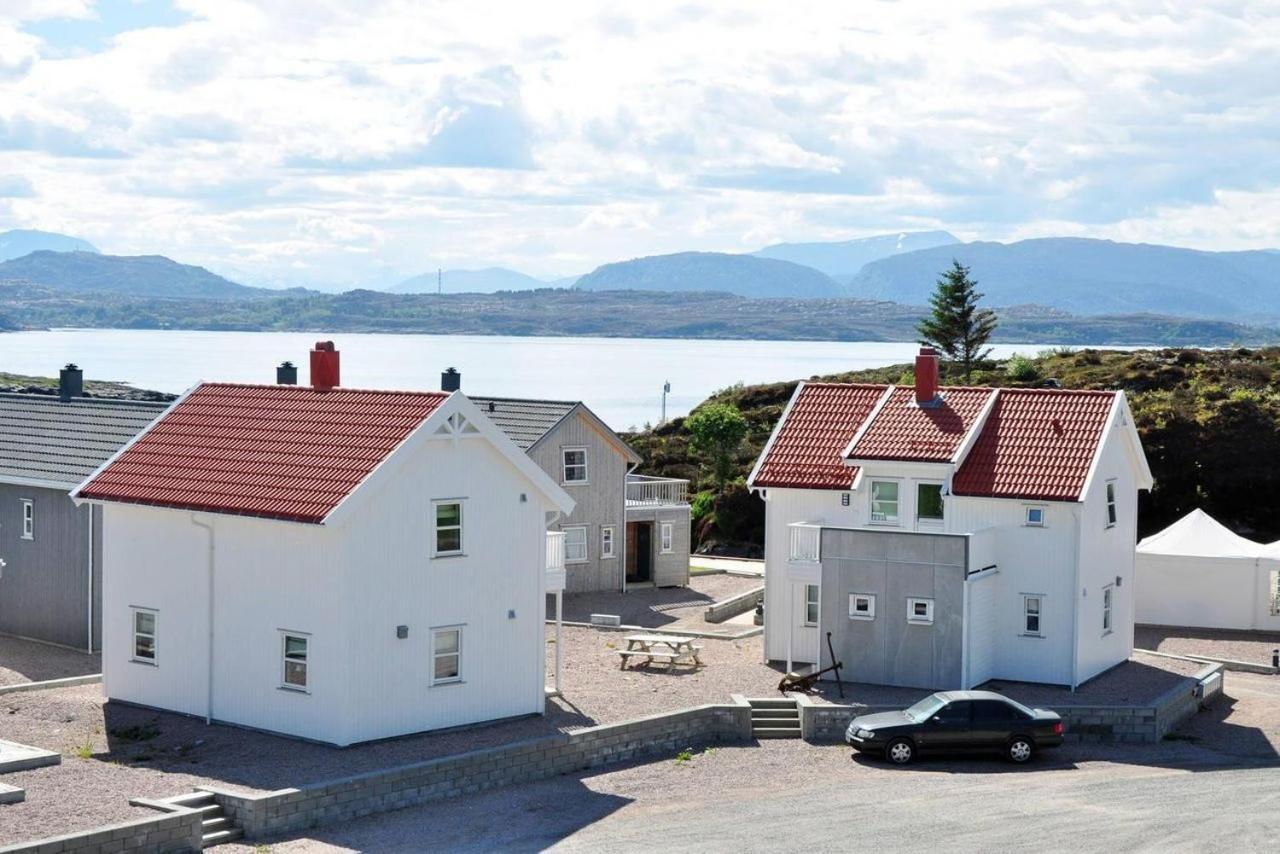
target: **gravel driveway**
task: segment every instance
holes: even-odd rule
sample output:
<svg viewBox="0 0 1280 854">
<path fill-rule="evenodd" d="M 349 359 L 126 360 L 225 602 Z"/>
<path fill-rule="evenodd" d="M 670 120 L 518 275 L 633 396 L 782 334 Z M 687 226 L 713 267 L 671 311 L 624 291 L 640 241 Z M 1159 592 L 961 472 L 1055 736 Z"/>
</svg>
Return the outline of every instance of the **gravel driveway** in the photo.
<svg viewBox="0 0 1280 854">
<path fill-rule="evenodd" d="M 1273 650 L 1280 647 L 1280 632 L 1257 632 L 1149 626 L 1136 626 L 1135 631 L 1135 646 L 1142 649 L 1174 654 L 1190 654 L 1267 665 L 1271 663 Z"/>
<path fill-rule="evenodd" d="M 80 652 L 62 647 L 0 635 L 0 686 L 101 673 L 100 655 Z"/>
<path fill-rule="evenodd" d="M 718 573 L 692 576 L 688 587 L 634 589 L 626 593 L 566 593 L 563 598 L 563 619 L 572 622 L 589 622 L 591 613 L 619 615 L 623 624 L 650 628 L 710 632 L 723 631 L 725 625 L 708 623 L 703 619 L 704 610 L 711 604 L 763 586 L 763 579 Z M 554 606 L 549 598 L 548 618 L 554 618 Z M 743 627 L 733 626 L 734 633 L 741 631 Z"/>
</svg>

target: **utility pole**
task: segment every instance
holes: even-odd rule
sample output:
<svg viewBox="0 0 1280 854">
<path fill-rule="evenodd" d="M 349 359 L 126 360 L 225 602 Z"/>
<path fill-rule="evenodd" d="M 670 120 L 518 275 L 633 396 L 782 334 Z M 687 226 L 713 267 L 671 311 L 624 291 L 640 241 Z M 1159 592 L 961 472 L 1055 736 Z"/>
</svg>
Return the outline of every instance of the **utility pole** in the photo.
<svg viewBox="0 0 1280 854">
<path fill-rule="evenodd" d="M 442 295 L 442 268 L 438 268 L 437 277 L 438 291 L 438 295 Z"/>
<path fill-rule="evenodd" d="M 663 388 L 660 425 L 666 423 L 666 399 L 671 390 L 671 385 L 669 381 L 665 381 Z"/>
</svg>

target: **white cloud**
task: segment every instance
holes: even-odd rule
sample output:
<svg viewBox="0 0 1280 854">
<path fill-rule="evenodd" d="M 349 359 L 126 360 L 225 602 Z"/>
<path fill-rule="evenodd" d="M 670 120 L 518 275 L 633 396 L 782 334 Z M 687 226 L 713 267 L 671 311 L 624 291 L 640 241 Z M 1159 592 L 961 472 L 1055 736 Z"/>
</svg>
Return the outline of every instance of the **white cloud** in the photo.
<svg viewBox="0 0 1280 854">
<path fill-rule="evenodd" d="M 373 283 L 404 278 L 430 259 L 453 259 L 460 267 L 502 262 L 541 275 L 571 274 L 617 258 L 694 248 L 740 250 L 773 240 L 831 239 L 911 228 L 947 227 L 963 236 L 1000 239 L 1027 234 L 1068 233 L 1233 247 L 1274 245 L 1280 229 L 1280 161 L 1272 150 L 1280 129 L 1279 17 L 1229 0 L 1209 0 L 1172 16 L 1158 0 L 1070 3 L 994 0 L 827 5 L 803 11 L 766 1 L 693 9 L 678 0 L 603 12 L 590 4 L 307 0 L 177 0 L 187 22 L 113 34 L 97 51 L 64 52 L 23 32 L 24 21 L 97 14 L 89 3 L 9 1 L 0 19 L 0 155 L 28 191 L 8 201 L 0 226 L 57 228 L 86 236 L 107 251 L 159 251 L 259 281 Z"/>
</svg>

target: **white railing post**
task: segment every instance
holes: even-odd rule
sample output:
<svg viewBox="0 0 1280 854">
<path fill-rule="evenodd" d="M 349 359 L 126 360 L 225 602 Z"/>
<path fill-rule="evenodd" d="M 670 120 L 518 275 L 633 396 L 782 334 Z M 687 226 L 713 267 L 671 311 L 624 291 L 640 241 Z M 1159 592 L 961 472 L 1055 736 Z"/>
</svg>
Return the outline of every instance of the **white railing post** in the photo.
<svg viewBox="0 0 1280 854">
<path fill-rule="evenodd" d="M 789 525 L 789 559 L 793 561 L 814 562 L 820 561 L 820 544 L 821 530 L 820 526 L 803 523 L 794 523 Z"/>
</svg>

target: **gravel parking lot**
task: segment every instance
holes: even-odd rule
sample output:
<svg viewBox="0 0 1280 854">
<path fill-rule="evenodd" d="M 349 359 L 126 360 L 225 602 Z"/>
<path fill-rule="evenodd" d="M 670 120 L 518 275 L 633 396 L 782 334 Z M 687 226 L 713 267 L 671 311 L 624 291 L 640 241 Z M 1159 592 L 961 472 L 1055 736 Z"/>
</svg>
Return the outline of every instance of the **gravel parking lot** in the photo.
<svg viewBox="0 0 1280 854">
<path fill-rule="evenodd" d="M 659 666 L 619 667 L 618 649 L 625 648 L 626 633 L 570 626 L 563 629 L 565 698 L 549 701 L 546 715 L 451 732 L 408 737 L 341 749 L 224 726 L 206 727 L 200 719 L 113 704 L 104 707 L 99 685 L 0 696 L 0 737 L 64 753 L 63 765 L 5 776 L 5 782 L 27 788 L 27 802 L 4 808 L 0 844 L 100 825 L 149 814 L 126 804 L 129 797 L 165 797 L 189 791 L 194 784 L 215 783 L 256 792 L 292 786 L 563 731 L 730 699 L 728 695 L 775 696 L 780 669 L 762 663 L 762 637 L 701 641 L 704 668 Z M 1133 661 L 1075 692 L 1024 685 L 1007 686 L 1009 695 L 1038 704 L 1125 702 L 1143 692 L 1151 697 L 1178 676 L 1179 661 L 1152 657 L 1153 663 Z M 929 692 L 845 683 L 845 702 L 909 704 Z M 815 700 L 839 701 L 834 684 L 824 684 Z M 554 661 L 554 627 L 547 627 L 548 678 Z"/>
<path fill-rule="evenodd" d="M 1137 648 L 1173 654 L 1195 655 L 1267 665 L 1271 665 L 1273 649 L 1280 648 L 1280 632 L 1254 632 L 1150 626 L 1136 626 L 1135 631 L 1135 644 Z"/>
<path fill-rule="evenodd" d="M 638 588 L 626 593 L 566 593 L 563 600 L 563 619 L 572 622 L 588 622 L 593 613 L 617 615 L 625 625 L 688 631 L 717 632 L 725 630 L 724 624 L 708 623 L 702 618 L 706 608 L 713 603 L 764 586 L 761 578 L 716 573 L 692 576 L 687 588 Z M 549 599 L 548 618 L 554 618 L 554 608 Z M 735 626 L 731 630 L 736 634 L 745 627 Z"/>
<path fill-rule="evenodd" d="M 0 635 L 0 687 L 10 685 L 101 673 L 100 654 L 90 654 L 38 642 Z"/>
</svg>

